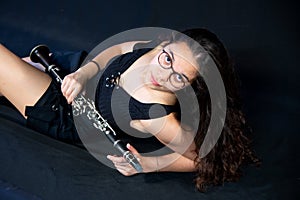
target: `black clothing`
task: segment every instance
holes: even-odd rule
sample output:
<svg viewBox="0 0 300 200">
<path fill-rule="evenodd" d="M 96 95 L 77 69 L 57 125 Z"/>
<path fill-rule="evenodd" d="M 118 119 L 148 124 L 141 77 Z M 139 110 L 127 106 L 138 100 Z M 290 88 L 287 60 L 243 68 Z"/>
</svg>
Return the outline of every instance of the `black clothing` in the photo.
<svg viewBox="0 0 300 200">
<path fill-rule="evenodd" d="M 97 87 L 95 98 L 96 100 L 95 104 L 100 113 L 104 117 L 117 133 L 120 138 L 125 142 L 129 142 L 138 149 L 141 153 L 156 150 L 164 146 L 152 135 L 140 132 L 130 127 L 130 121 L 136 119 L 150 119 L 164 116 L 177 110 L 174 106 L 155 104 L 148 104 L 142 103 L 133 98 L 120 87 L 116 87 L 116 79 L 140 57 L 152 49 L 137 49 L 132 52 L 119 56 L 111 61 L 103 71 Z M 71 107 L 66 101 L 59 88 L 53 81 L 45 93 L 35 105 L 26 107 L 27 122 L 27 126 L 42 133 L 57 139 L 68 143 L 81 145 L 80 139 L 74 125 Z M 69 73 L 78 69 L 85 56 L 85 52 L 75 53 L 66 52 L 68 53 L 54 53 L 52 57 L 55 63 Z"/>
<path fill-rule="evenodd" d="M 109 123 L 123 140 L 135 145 L 137 148 L 141 145 L 141 152 L 145 149 L 145 145 L 153 146 L 149 149 L 158 149 L 164 146 L 151 134 L 142 133 L 135 129 L 130 127 L 130 121 L 138 119 L 150 119 L 162 117 L 176 111 L 176 107 L 174 106 L 151 103 L 143 103 L 133 98 L 122 88 L 117 86 L 118 78 L 140 57 L 152 49 L 146 48 L 143 49 L 137 49 L 120 56 L 110 63 L 107 68 L 103 70 L 103 73 L 99 81 L 96 92 L 95 101 L 96 108 L 100 113 Z"/>
<path fill-rule="evenodd" d="M 25 114 L 27 117 L 27 125 L 28 127 L 41 133 L 49 135 L 49 136 L 62 141 L 73 144 L 80 144 L 80 139 L 76 131 L 73 120 L 71 112 L 72 112 L 71 106 L 67 102 L 60 90 L 54 82 L 52 82 L 47 90 L 39 100 L 34 106 L 26 106 Z"/>
<path fill-rule="evenodd" d="M 72 110 L 71 106 L 67 102 L 61 91 L 60 87 L 52 81 L 50 85 L 46 91 L 34 106 L 26 106 L 25 115 L 27 116 L 26 125 L 30 128 L 44 134 L 61 141 L 77 145 L 82 146 L 81 142 L 74 125 L 72 114 Z M 83 51 L 77 52 L 56 52 L 51 55 L 52 61 L 68 74 L 75 71 L 79 68 L 85 57 L 87 53 Z"/>
</svg>

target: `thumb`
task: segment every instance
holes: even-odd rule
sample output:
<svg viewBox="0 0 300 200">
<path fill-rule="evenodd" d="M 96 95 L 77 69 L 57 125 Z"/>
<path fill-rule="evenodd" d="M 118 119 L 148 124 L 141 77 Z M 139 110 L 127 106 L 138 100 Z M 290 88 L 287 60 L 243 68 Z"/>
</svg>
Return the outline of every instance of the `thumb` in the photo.
<svg viewBox="0 0 300 200">
<path fill-rule="evenodd" d="M 134 154 L 139 154 L 137 150 L 131 145 L 128 143 L 127 143 L 126 147 Z"/>
</svg>

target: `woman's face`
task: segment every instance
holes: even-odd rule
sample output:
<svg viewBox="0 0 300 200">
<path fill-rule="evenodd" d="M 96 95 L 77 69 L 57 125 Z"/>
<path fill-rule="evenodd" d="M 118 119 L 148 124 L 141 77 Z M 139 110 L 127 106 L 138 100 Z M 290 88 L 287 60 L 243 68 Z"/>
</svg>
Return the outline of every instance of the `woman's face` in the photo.
<svg viewBox="0 0 300 200">
<path fill-rule="evenodd" d="M 192 81 L 196 78 L 197 74 L 196 62 L 190 49 L 184 42 L 179 42 L 177 43 L 172 43 L 165 46 L 160 46 L 157 50 L 156 54 L 152 60 L 146 74 L 145 79 L 146 83 L 153 89 L 166 90 L 176 91 L 181 89 L 191 84 Z"/>
</svg>

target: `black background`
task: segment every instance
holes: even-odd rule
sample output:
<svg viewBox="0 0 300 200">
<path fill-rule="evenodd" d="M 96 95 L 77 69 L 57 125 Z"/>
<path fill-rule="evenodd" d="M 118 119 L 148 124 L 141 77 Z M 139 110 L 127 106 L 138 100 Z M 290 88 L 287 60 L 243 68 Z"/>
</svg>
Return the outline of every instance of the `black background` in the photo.
<svg viewBox="0 0 300 200">
<path fill-rule="evenodd" d="M 241 187 L 247 187 L 252 184 L 260 186 L 261 190 L 255 192 L 245 189 L 250 193 L 244 197 L 251 199 L 295 199 L 300 180 L 299 165 L 299 151 L 297 147 L 300 139 L 298 125 L 300 107 L 299 102 L 299 83 L 300 67 L 298 62 L 299 58 L 299 21 L 297 13 L 299 6 L 293 1 L 264 1 L 256 0 L 248 1 L 226 0 L 222 1 L 210 0 L 197 0 L 173 1 L 167 0 L 141 1 L 137 0 L 127 1 L 69 1 L 65 0 L 47 1 L 2 1 L 0 3 L 0 42 L 20 56 L 27 56 L 33 46 L 42 43 L 47 44 L 52 50 L 91 50 L 102 41 L 109 37 L 122 31 L 134 28 L 154 26 L 179 30 L 195 27 L 205 27 L 216 33 L 227 47 L 234 61 L 242 83 L 241 88 L 245 104 L 244 108 L 254 132 L 254 144 L 256 151 L 263 161 L 263 165 L 259 170 L 253 169 L 247 170 L 246 177 L 252 176 L 251 180 L 243 179 Z M 222 194 L 214 193 L 206 199 L 222 198 Z M 27 188 L 32 193 L 36 190 L 31 190 Z M 239 184 L 233 187 L 239 188 Z M 167 192 L 171 188 L 165 188 Z M 223 198 L 235 198 L 229 196 Z"/>
</svg>

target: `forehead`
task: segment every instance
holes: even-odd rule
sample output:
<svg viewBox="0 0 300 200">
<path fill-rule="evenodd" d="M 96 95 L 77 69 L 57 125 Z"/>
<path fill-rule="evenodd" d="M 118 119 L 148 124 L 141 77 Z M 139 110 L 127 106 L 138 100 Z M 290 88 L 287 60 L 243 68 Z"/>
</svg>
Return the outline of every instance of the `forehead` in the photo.
<svg viewBox="0 0 300 200">
<path fill-rule="evenodd" d="M 173 67 L 175 71 L 185 74 L 187 76 L 192 79 L 198 71 L 198 69 L 196 59 L 195 59 L 191 50 L 187 44 L 183 42 L 179 42 L 175 43 L 172 43 L 166 46 L 165 48 L 168 52 L 173 54 L 174 56 L 174 60 Z"/>
</svg>

